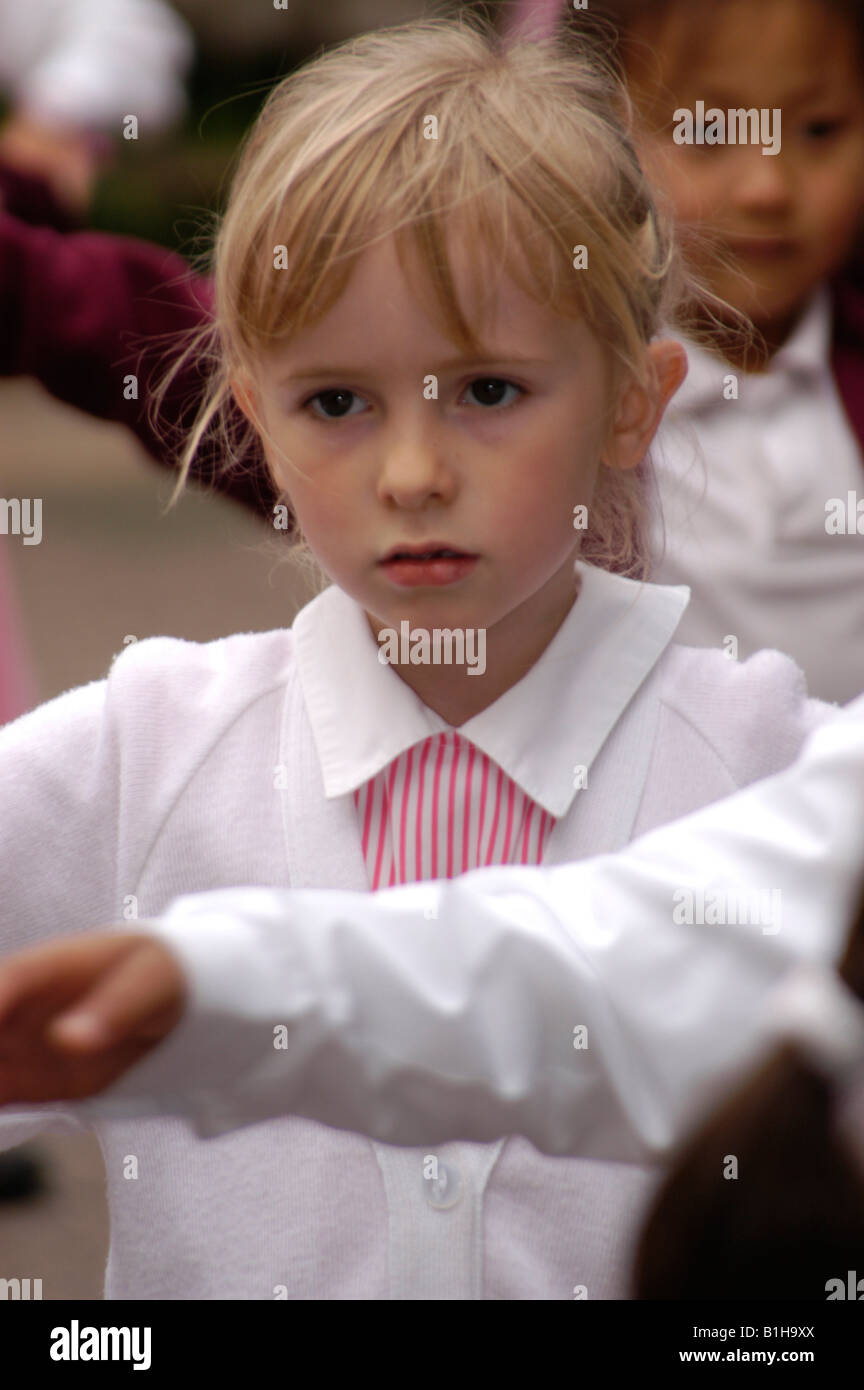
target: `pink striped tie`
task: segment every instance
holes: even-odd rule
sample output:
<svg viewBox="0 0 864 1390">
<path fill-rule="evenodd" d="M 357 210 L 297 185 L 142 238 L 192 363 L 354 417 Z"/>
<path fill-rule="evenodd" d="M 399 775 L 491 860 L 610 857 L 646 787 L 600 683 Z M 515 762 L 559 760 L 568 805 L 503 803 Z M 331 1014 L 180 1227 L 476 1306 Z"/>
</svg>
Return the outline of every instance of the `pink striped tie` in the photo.
<svg viewBox="0 0 864 1390">
<path fill-rule="evenodd" d="M 365 863 L 372 890 L 425 879 L 452 877 L 477 867 L 506 863 L 540 863 L 555 819 L 540 807 L 496 764 L 454 729 L 433 735 L 401 755 L 354 793 Z"/>
</svg>

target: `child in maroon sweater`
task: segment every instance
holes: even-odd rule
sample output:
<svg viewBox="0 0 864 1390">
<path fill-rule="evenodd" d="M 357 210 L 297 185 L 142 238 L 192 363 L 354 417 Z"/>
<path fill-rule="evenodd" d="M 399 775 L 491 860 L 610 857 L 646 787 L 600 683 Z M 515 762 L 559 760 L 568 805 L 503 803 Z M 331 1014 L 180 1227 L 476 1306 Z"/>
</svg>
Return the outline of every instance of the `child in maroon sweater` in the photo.
<svg viewBox="0 0 864 1390">
<path fill-rule="evenodd" d="M 0 376 L 34 376 L 54 397 L 100 418 L 123 423 L 134 431 L 156 462 L 173 468 L 173 440 L 190 423 L 204 383 L 194 363 L 185 365 L 166 393 L 158 421 L 150 408 L 155 387 L 170 366 L 186 332 L 202 325 L 210 309 L 210 280 L 194 274 L 182 257 L 161 247 L 135 239 L 88 231 L 60 231 L 71 224 L 43 184 L 0 165 Z M 196 463 L 193 479 L 203 486 L 213 485 L 261 516 L 268 516 L 276 499 L 264 468 L 219 473 L 206 448 Z M 137 397 L 123 382 L 131 373 L 137 377 Z"/>
</svg>

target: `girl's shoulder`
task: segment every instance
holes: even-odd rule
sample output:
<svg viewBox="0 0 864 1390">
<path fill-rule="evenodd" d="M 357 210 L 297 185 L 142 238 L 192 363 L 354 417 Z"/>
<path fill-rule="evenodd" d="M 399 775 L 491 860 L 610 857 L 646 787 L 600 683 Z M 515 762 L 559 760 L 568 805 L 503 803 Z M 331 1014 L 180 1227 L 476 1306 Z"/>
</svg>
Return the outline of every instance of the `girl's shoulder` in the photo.
<svg viewBox="0 0 864 1390">
<path fill-rule="evenodd" d="M 114 659 L 105 677 L 68 690 L 41 704 L 0 729 L 0 773 L 13 774 L 17 758 L 32 768 L 39 757 L 52 767 L 56 762 L 83 764 L 96 757 L 105 759 L 111 748 L 124 748 L 126 756 L 137 754 L 148 766 L 159 747 L 173 757 L 179 749 L 191 758 L 202 743 L 212 745 L 251 708 L 259 707 L 268 694 L 280 695 L 290 681 L 294 665 L 293 636 L 287 628 L 260 633 L 242 633 L 204 643 L 162 636 L 130 641 Z"/>
<path fill-rule="evenodd" d="M 139 697 L 149 689 L 156 698 L 164 698 L 174 691 L 183 698 L 184 704 L 213 700 L 236 705 L 257 697 L 287 681 L 294 664 L 293 634 L 289 628 L 262 632 L 244 632 L 205 642 L 165 636 L 152 637 L 130 642 L 112 663 L 107 679 L 111 692 L 121 698 L 132 693 Z"/>
<path fill-rule="evenodd" d="M 773 773 L 794 760 L 812 730 L 836 714 L 837 706 L 808 696 L 805 674 L 792 658 L 778 651 L 765 649 L 740 662 L 717 648 L 697 648 L 671 644 L 658 666 L 661 705 L 666 719 L 713 749 L 737 787 Z"/>
</svg>

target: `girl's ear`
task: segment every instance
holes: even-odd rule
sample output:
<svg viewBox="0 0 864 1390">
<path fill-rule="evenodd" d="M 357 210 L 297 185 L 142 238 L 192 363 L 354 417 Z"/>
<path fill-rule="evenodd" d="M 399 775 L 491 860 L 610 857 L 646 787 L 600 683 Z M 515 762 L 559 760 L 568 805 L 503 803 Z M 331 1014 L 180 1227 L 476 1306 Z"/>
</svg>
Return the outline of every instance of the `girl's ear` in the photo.
<svg viewBox="0 0 864 1390">
<path fill-rule="evenodd" d="M 623 389 L 602 459 L 607 466 L 625 470 L 637 467 L 645 456 L 671 398 L 685 379 L 688 368 L 686 352 L 681 344 L 670 339 L 652 341 L 647 350 L 651 361 L 651 382 L 645 386 L 632 379 Z"/>
</svg>

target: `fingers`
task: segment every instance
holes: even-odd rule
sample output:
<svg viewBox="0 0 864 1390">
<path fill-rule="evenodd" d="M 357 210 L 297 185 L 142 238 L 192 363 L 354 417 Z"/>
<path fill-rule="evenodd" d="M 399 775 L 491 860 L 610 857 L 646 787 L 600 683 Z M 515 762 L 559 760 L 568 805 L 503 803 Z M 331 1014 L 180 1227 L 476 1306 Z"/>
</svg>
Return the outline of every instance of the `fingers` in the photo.
<svg viewBox="0 0 864 1390">
<path fill-rule="evenodd" d="M 65 1013 L 49 1026 L 49 1037 L 67 1048 L 86 1050 L 111 1045 L 128 1037 L 155 1042 L 165 1035 L 180 1017 L 187 992 L 186 980 L 179 963 L 161 943 L 140 940 L 134 951 L 123 957 Z"/>
<path fill-rule="evenodd" d="M 42 998 L 45 1003 L 62 1003 L 75 997 L 92 979 L 94 972 L 104 968 L 114 960 L 129 952 L 134 943 L 149 939 L 140 934 L 94 931 L 76 938 L 46 942 L 4 959 L 0 958 L 0 1024 L 12 1010 L 18 1010 Z"/>
<path fill-rule="evenodd" d="M 180 1021 L 189 989 L 181 964 L 168 947 L 149 935 L 109 929 L 42 944 L 0 962 L 0 1104 L 81 1098 L 103 1090 L 166 1035 Z"/>
<path fill-rule="evenodd" d="M 85 1054 L 61 1051 L 36 1043 L 27 1048 L 23 1054 L 11 1057 L 0 1056 L 0 1105 L 40 1103 L 83 1099 L 98 1093 L 110 1085 L 149 1051 L 153 1044 L 127 1041 L 117 1046 Z"/>
<path fill-rule="evenodd" d="M 186 995 L 186 981 L 181 966 L 167 948 L 146 934 L 98 930 L 72 939 L 45 943 L 0 962 L 0 1026 L 35 1029 L 48 1024 L 55 1041 L 71 1047 L 95 1047 L 132 1029 L 143 1029 L 142 1036 L 160 1037 L 179 1017 Z"/>
</svg>

